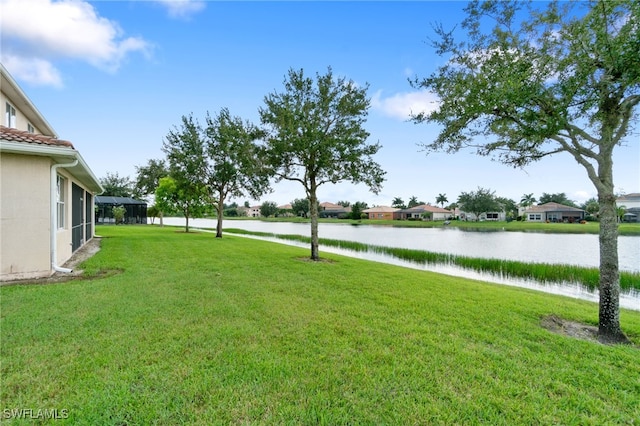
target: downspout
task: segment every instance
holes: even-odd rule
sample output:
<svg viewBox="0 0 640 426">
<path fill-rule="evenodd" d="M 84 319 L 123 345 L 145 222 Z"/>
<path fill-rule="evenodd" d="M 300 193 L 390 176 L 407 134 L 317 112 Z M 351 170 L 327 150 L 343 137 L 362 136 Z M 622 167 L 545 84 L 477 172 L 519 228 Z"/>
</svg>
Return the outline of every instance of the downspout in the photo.
<svg viewBox="0 0 640 426">
<path fill-rule="evenodd" d="M 57 265 L 57 201 L 56 193 L 57 187 L 57 168 L 65 168 L 72 167 L 78 164 L 78 159 L 77 159 L 70 163 L 56 164 L 51 166 L 50 202 L 50 209 L 51 207 L 50 217 L 51 221 L 50 226 L 50 242 L 51 264 L 52 269 L 57 272 L 67 273 L 71 273 L 72 269 L 61 267 Z"/>
</svg>

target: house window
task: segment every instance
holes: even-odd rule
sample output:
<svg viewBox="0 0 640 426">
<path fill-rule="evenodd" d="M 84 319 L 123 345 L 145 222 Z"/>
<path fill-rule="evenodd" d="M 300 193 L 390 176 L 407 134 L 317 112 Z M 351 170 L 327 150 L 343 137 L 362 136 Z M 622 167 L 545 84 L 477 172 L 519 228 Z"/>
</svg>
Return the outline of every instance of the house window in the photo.
<svg viewBox="0 0 640 426">
<path fill-rule="evenodd" d="M 65 229 L 65 193 L 66 179 L 61 176 L 57 176 L 57 229 Z"/>
<path fill-rule="evenodd" d="M 498 213 L 487 213 L 486 216 L 487 219 L 490 220 L 498 220 Z"/>
<path fill-rule="evenodd" d="M 31 123 L 27 123 L 27 129 L 28 133 L 35 133 L 35 129 L 33 125 Z"/>
<path fill-rule="evenodd" d="M 529 214 L 529 220 L 532 221 L 540 221 L 541 219 L 541 214 Z"/>
<path fill-rule="evenodd" d="M 7 127 L 12 128 L 16 128 L 16 111 L 14 107 L 10 104 L 7 101 L 6 106 L 6 110 L 5 123 Z"/>
</svg>

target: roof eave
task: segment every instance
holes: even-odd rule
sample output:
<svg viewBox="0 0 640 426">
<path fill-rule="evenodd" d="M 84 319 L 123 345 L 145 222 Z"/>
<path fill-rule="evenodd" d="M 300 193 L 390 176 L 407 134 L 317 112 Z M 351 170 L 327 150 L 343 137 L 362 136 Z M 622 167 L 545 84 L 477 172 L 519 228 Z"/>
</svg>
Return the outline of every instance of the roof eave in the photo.
<svg viewBox="0 0 640 426">
<path fill-rule="evenodd" d="M 96 194 L 104 193 L 104 189 L 97 178 L 91 170 L 86 162 L 79 152 L 74 149 L 66 147 L 55 146 L 0 140 L 0 152 L 27 155 L 45 156 L 50 158 L 57 163 L 61 163 L 77 159 L 79 164 L 68 169 L 71 173 L 83 182 L 90 190 Z"/>
</svg>

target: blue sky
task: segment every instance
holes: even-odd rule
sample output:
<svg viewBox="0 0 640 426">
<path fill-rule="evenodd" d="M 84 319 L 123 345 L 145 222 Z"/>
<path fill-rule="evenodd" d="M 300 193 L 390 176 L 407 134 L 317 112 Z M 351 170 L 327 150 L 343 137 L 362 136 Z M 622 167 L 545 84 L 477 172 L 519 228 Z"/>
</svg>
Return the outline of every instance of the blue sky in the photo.
<svg viewBox="0 0 640 426">
<path fill-rule="evenodd" d="M 434 126 L 407 122 L 409 112 L 433 107 L 435 98 L 410 86 L 407 78 L 427 75 L 445 60 L 436 56 L 427 42 L 433 35 L 432 24 L 441 21 L 447 28 L 462 20 L 464 2 L 334 2 L 100 1 L 2 0 L 1 61 L 61 137 L 72 142 L 99 178 L 109 172 L 134 178 L 136 165 L 145 165 L 150 158 L 162 158 L 162 140 L 183 115 L 192 114 L 202 122 L 208 110 L 212 115 L 227 106 L 232 114 L 259 124 L 258 110 L 268 92 L 281 91 L 288 69 L 304 69 L 305 74 L 325 73 L 329 65 L 335 74 L 368 86 L 372 104 L 366 125 L 371 141 L 383 145 L 375 159 L 387 173 L 381 193 L 375 196 L 364 186 L 345 183 L 320 187 L 320 201 L 364 201 L 371 205 L 390 205 L 393 198 L 400 197 L 407 201 L 413 196 L 433 204 L 441 192 L 453 203 L 460 193 L 488 187 L 498 195 L 519 201 L 523 194 L 564 193 L 578 203 L 596 195 L 585 171 L 567 153 L 547 158 L 520 171 L 465 151 L 453 155 L 420 153 L 419 143 L 433 140 L 439 130 Z M 617 192 L 640 192 L 640 146 L 635 135 L 615 152 L 614 175 Z M 283 204 L 305 196 L 300 184 L 283 182 L 274 185 L 272 193 L 250 203 L 269 201 Z"/>
</svg>

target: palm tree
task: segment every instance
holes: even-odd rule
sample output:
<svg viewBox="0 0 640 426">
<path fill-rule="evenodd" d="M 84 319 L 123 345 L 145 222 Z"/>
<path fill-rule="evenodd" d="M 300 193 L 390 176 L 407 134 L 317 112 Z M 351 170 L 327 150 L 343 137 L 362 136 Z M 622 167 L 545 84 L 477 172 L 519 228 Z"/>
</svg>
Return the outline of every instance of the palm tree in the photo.
<svg viewBox="0 0 640 426">
<path fill-rule="evenodd" d="M 441 194 L 438 195 L 436 199 L 436 203 L 441 205 L 442 209 L 444 205 L 444 203 L 448 202 L 446 195 L 441 193 Z"/>
<path fill-rule="evenodd" d="M 404 201 L 399 197 L 395 197 L 392 202 L 392 207 L 399 208 L 405 208 Z"/>
<path fill-rule="evenodd" d="M 536 203 L 536 199 L 533 195 L 533 193 L 529 194 L 524 194 L 521 199 L 520 204 L 523 207 L 528 207 Z"/>
</svg>

